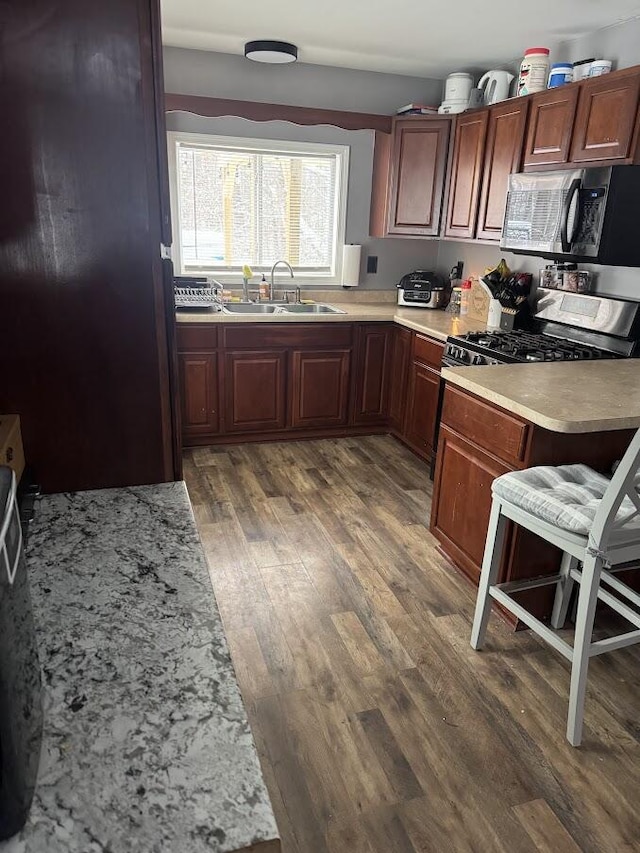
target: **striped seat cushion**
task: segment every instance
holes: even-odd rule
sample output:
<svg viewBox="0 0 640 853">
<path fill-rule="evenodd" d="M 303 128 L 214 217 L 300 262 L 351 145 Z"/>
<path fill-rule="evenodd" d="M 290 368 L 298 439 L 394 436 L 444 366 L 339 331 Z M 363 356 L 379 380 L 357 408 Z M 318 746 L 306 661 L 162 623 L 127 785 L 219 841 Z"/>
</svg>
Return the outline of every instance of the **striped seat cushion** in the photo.
<svg viewBox="0 0 640 853">
<path fill-rule="evenodd" d="M 609 479 L 583 464 L 556 466 L 543 466 L 507 473 L 494 480 L 492 487 L 494 494 L 506 501 L 559 528 L 578 534 L 589 534 L 597 509 L 609 483 Z M 625 497 L 617 516 L 618 520 L 635 510 L 632 502 Z"/>
</svg>

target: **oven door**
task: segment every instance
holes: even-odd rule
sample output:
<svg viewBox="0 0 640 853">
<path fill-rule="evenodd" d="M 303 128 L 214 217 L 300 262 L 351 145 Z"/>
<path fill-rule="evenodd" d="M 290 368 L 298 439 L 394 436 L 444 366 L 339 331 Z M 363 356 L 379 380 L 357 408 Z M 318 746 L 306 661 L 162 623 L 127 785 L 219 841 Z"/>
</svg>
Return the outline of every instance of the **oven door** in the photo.
<svg viewBox="0 0 640 853">
<path fill-rule="evenodd" d="M 606 195 L 610 170 L 594 170 L 579 169 L 544 173 L 522 174 L 512 174 L 509 179 L 509 188 L 500 248 L 518 253 L 526 253 L 558 258 L 585 257 L 598 257 Z M 597 197 L 593 196 L 592 187 L 606 188 Z"/>
<path fill-rule="evenodd" d="M 16 498 L 16 483 L 14 473 L 8 467 L 0 467 L 0 615 L 0 839 L 6 839 L 18 832 L 26 821 L 33 795 L 39 762 L 42 728 L 41 680 L 27 571 L 22 544 L 22 534 Z"/>
</svg>

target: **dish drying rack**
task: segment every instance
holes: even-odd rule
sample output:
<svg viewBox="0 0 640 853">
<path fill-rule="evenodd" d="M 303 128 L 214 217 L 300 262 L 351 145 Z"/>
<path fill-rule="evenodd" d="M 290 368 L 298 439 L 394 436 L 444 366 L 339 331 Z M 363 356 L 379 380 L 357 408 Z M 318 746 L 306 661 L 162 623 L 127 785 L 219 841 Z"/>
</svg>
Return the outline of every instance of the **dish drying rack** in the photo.
<svg viewBox="0 0 640 853">
<path fill-rule="evenodd" d="M 207 278 L 189 285 L 184 280 L 176 279 L 174 283 L 175 310 L 209 310 L 218 311 L 222 310 L 222 298 L 223 284 L 212 278 Z"/>
</svg>

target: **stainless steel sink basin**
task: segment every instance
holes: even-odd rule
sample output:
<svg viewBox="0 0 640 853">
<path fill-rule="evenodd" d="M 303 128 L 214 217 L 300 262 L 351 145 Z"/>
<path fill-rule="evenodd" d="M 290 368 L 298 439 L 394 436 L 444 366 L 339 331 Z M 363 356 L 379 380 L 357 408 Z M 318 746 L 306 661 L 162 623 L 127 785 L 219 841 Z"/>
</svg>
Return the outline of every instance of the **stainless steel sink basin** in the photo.
<svg viewBox="0 0 640 853">
<path fill-rule="evenodd" d="M 325 304 L 290 304 L 285 307 L 285 311 L 288 313 L 301 314 L 344 314 L 347 312 L 333 306 Z"/>
<path fill-rule="evenodd" d="M 236 303 L 228 303 L 223 306 L 222 313 L 233 314 L 239 314 L 258 315 L 280 313 L 282 312 L 282 306 L 272 304 Z"/>
</svg>

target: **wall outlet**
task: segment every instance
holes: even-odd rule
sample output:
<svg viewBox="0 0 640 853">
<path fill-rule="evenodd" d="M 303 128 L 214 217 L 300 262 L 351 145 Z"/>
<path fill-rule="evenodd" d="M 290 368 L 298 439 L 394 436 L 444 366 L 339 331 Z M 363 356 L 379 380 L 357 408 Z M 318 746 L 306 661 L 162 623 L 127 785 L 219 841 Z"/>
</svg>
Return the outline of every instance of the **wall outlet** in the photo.
<svg viewBox="0 0 640 853">
<path fill-rule="evenodd" d="M 367 274 L 376 274 L 378 266 L 378 256 L 367 256 Z"/>
</svg>

